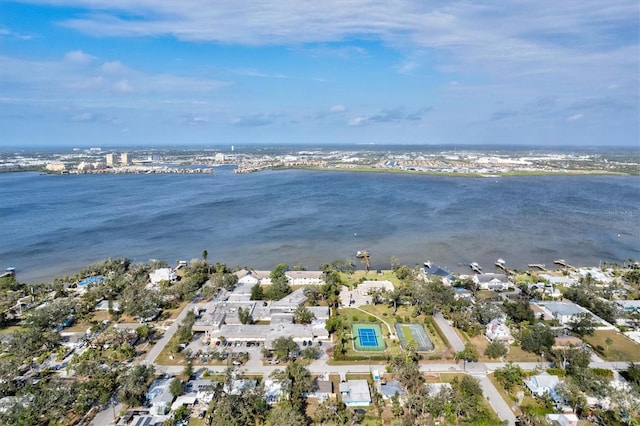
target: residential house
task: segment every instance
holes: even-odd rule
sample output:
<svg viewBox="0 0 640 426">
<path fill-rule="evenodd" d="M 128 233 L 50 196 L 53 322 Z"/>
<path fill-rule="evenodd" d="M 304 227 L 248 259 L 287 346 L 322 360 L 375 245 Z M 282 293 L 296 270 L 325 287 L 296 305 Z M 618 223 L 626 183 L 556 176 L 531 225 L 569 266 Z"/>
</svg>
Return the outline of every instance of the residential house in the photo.
<svg viewBox="0 0 640 426">
<path fill-rule="evenodd" d="M 508 344 L 512 344 L 515 340 L 511 334 L 509 329 L 502 318 L 495 318 L 486 325 L 485 335 L 487 339 L 491 342 L 495 341 L 499 341 Z"/>
<path fill-rule="evenodd" d="M 264 393 L 267 404 L 273 404 L 277 403 L 280 399 L 283 393 L 282 384 L 280 381 L 275 381 L 271 379 L 265 379 L 264 384 Z"/>
<path fill-rule="evenodd" d="M 505 274 L 487 273 L 481 273 L 473 276 L 472 280 L 476 285 L 478 289 L 484 290 L 488 290 L 501 291 L 513 287 L 513 283 L 509 281 Z"/>
<path fill-rule="evenodd" d="M 556 426 L 578 426 L 578 417 L 573 413 L 563 413 L 561 414 L 546 414 L 545 418 L 551 425 Z"/>
<path fill-rule="evenodd" d="M 587 310 L 571 302 L 550 302 L 540 306 L 542 306 L 551 314 L 553 318 L 557 319 L 562 325 L 567 325 L 572 321 L 579 315 L 588 312 Z"/>
<path fill-rule="evenodd" d="M 235 273 L 235 274 L 238 278 L 238 285 L 243 285 L 254 286 L 254 285 L 259 283 L 259 278 L 252 274 L 252 272 L 246 269 L 242 269 L 236 272 Z"/>
<path fill-rule="evenodd" d="M 331 380 L 321 379 L 319 378 L 316 382 L 316 388 L 314 392 L 308 395 L 308 397 L 318 399 L 320 403 L 334 396 L 333 391 L 333 386 Z"/>
<path fill-rule="evenodd" d="M 455 289 L 455 293 L 454 298 L 456 299 L 460 299 L 465 300 L 470 302 L 474 302 L 473 294 L 474 293 L 469 290 L 464 288 L 460 288 L 456 287 Z"/>
<path fill-rule="evenodd" d="M 245 379 L 233 379 L 230 388 L 226 383 L 223 388 L 223 389 L 227 394 L 232 395 L 241 395 L 253 389 L 257 386 L 257 380 Z"/>
<path fill-rule="evenodd" d="M 539 276 L 545 280 L 550 284 L 556 286 L 561 286 L 570 287 L 577 284 L 578 280 L 572 277 L 568 276 L 558 276 L 547 274 L 539 274 Z"/>
<path fill-rule="evenodd" d="M 172 402 L 174 398 L 169 389 L 171 379 L 158 379 L 153 381 L 147 393 L 146 397 L 151 407 L 149 414 L 161 416 L 166 414 L 169 410 Z"/>
<path fill-rule="evenodd" d="M 405 392 L 401 387 L 399 381 L 389 381 L 385 383 L 380 385 L 380 392 L 384 399 L 390 399 L 396 395 L 400 398 L 402 398 Z"/>
<path fill-rule="evenodd" d="M 343 403 L 347 406 L 369 406 L 371 403 L 371 397 L 369 387 L 367 380 L 348 380 L 340 383 L 339 388 Z"/>
<path fill-rule="evenodd" d="M 619 308 L 627 312 L 640 311 L 640 300 L 619 300 L 615 302 Z"/>
<path fill-rule="evenodd" d="M 445 285 L 450 285 L 456 279 L 450 272 L 443 268 L 438 266 L 430 266 L 432 267 L 425 268 L 424 271 L 425 276 L 427 279 L 433 277 L 440 277 L 442 281 Z"/>
<path fill-rule="evenodd" d="M 560 383 L 559 377 L 555 375 L 551 375 L 546 372 L 544 372 L 538 375 L 531 376 L 529 380 L 524 380 L 524 384 L 531 392 L 535 396 L 541 397 L 546 394 L 550 395 L 556 402 L 560 399 L 555 391 L 556 386 Z"/>
<path fill-rule="evenodd" d="M 163 281 L 174 282 L 177 280 L 177 276 L 175 272 L 172 268 L 159 268 L 149 273 L 150 282 L 152 286 L 157 286 Z"/>
</svg>

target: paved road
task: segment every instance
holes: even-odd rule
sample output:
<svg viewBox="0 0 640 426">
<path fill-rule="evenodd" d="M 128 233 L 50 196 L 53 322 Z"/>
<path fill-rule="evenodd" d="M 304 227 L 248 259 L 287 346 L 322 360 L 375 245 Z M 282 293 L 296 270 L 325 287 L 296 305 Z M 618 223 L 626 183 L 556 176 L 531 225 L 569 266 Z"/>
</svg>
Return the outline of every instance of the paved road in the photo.
<svg viewBox="0 0 640 426">
<path fill-rule="evenodd" d="M 501 396 L 493 384 L 486 375 L 476 374 L 472 374 L 479 382 L 485 396 L 491 406 L 497 414 L 500 419 L 508 421 L 509 426 L 515 426 L 516 418 L 509 406 Z"/>
<path fill-rule="evenodd" d="M 433 317 L 448 341 L 455 352 L 459 352 L 464 350 L 465 345 L 453 329 L 439 311 Z"/>
<path fill-rule="evenodd" d="M 119 404 L 113 405 L 115 401 L 112 397 L 112 399 L 104 409 L 97 413 L 92 421 L 88 426 L 102 426 L 109 425 L 113 424 L 115 419 L 114 415 L 117 416 L 123 408 L 123 405 L 118 403 Z"/>
<path fill-rule="evenodd" d="M 167 329 L 162 337 L 149 351 L 146 355 L 143 362 L 147 364 L 153 364 L 160 353 L 164 348 L 177 330 L 180 324 L 184 319 L 189 311 L 193 310 L 195 303 L 189 303 Z"/>
</svg>

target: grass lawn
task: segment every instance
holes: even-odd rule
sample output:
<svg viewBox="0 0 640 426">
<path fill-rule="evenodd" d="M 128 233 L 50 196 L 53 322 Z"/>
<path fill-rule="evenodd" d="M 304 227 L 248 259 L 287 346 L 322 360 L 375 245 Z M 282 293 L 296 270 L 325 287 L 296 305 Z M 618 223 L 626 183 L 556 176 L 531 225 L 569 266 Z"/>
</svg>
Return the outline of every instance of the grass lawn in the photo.
<svg viewBox="0 0 640 426">
<path fill-rule="evenodd" d="M 175 320 L 182 311 L 188 304 L 190 302 L 186 301 L 184 301 L 174 309 L 168 310 L 166 311 L 169 313 L 169 317 L 167 319 Z"/>
<path fill-rule="evenodd" d="M 8 326 L 10 327 L 1 328 L 0 330 L 0 334 L 11 334 L 14 332 L 24 332 L 28 331 L 28 328 L 23 327 L 19 326 Z"/>
<path fill-rule="evenodd" d="M 478 290 L 476 293 L 476 300 L 479 302 L 489 299 L 493 299 L 499 297 L 499 295 L 497 292 L 490 290 Z"/>
<path fill-rule="evenodd" d="M 505 358 L 505 361 L 520 362 L 535 362 L 540 361 L 540 357 L 537 355 L 523 350 L 518 346 L 509 346 L 509 352 Z"/>
<path fill-rule="evenodd" d="M 388 270 L 383 270 L 382 275 L 378 275 L 375 270 L 369 271 L 367 274 L 366 270 L 356 270 L 352 274 L 346 273 L 340 273 L 341 278 L 347 287 L 352 288 L 355 284 L 360 282 L 361 279 L 374 281 L 382 281 L 387 280 L 391 282 L 396 286 L 400 284 L 400 281 L 392 271 Z"/>
<path fill-rule="evenodd" d="M 587 336 L 583 339 L 595 349 L 600 345 L 605 351 L 598 351 L 602 357 L 609 361 L 640 361 L 640 345 L 634 342 L 620 333 L 614 330 L 595 330 L 593 336 Z M 609 346 L 605 343 L 608 337 L 612 340 L 612 344 Z"/>
</svg>

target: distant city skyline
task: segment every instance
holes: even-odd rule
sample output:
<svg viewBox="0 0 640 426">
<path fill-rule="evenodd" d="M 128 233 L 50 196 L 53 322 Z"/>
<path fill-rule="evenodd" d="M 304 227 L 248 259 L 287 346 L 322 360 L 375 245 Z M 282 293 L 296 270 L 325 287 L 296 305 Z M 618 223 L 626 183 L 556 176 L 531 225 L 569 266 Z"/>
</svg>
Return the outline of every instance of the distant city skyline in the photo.
<svg viewBox="0 0 640 426">
<path fill-rule="evenodd" d="M 639 8 L 637 0 L 504 2 L 419 1 L 384 2 L 361 0 L 315 2 L 271 1 L 263 3 L 193 0 L 182 2 L 101 0 L 3 1 L 0 12 L 0 146 L 99 146 L 103 148 L 134 146 L 326 145 L 383 144 L 578 146 L 636 146 L 640 145 L 639 100 L 640 62 Z"/>
</svg>

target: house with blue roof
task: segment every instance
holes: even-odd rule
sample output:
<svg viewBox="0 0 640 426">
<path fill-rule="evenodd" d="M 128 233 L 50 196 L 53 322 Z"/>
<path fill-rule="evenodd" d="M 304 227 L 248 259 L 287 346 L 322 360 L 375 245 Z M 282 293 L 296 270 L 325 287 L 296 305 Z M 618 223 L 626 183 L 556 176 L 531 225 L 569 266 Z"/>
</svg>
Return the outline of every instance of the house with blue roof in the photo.
<svg viewBox="0 0 640 426">
<path fill-rule="evenodd" d="M 531 376 L 529 380 L 524 380 L 524 384 L 531 392 L 535 396 L 541 397 L 547 394 L 556 402 L 560 402 L 561 398 L 557 394 L 555 390 L 556 386 L 561 383 L 559 377 L 555 375 L 551 375 L 546 372 L 544 372 L 538 375 Z"/>
</svg>

